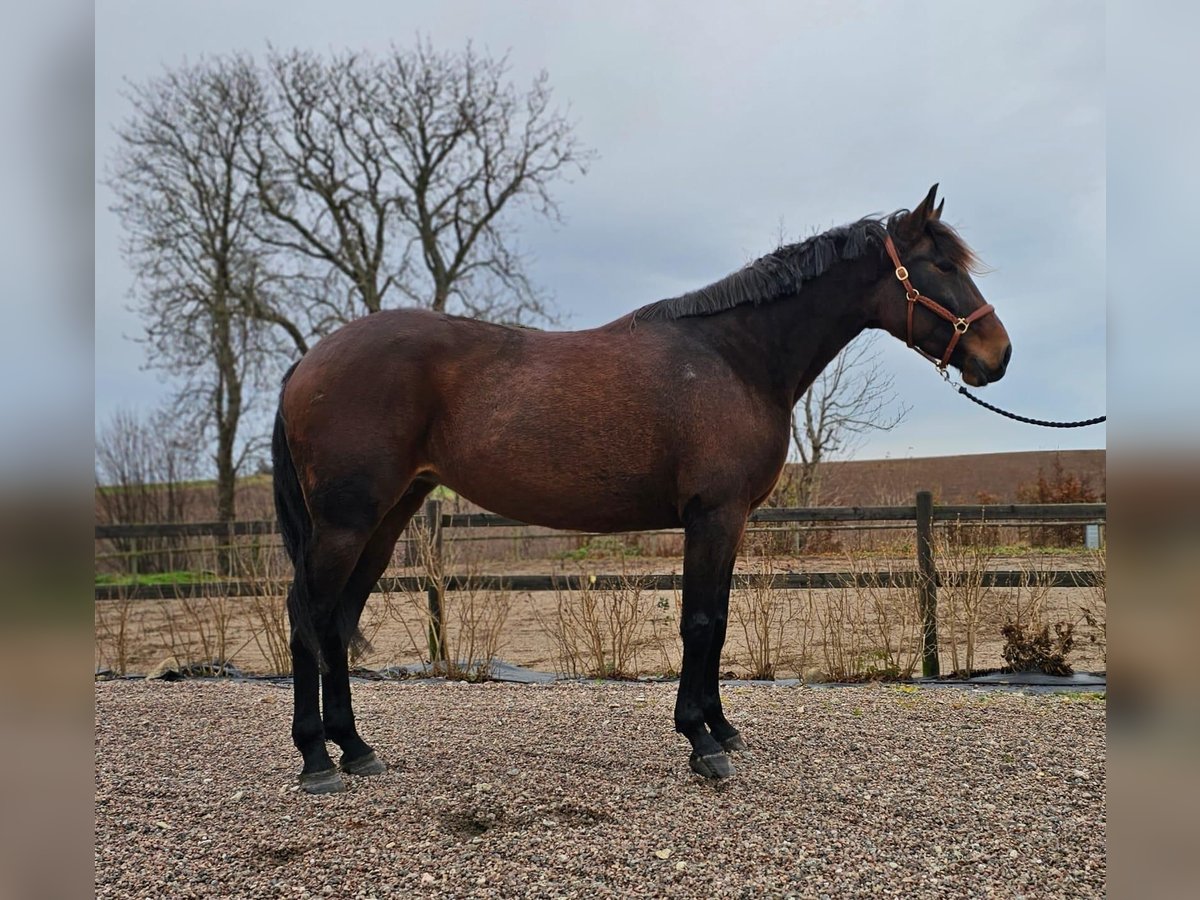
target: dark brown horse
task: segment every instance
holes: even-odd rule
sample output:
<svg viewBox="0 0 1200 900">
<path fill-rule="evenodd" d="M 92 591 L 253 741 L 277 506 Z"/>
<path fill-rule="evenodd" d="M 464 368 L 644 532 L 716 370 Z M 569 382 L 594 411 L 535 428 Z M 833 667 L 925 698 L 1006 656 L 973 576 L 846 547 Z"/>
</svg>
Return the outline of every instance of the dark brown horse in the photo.
<svg viewBox="0 0 1200 900">
<path fill-rule="evenodd" d="M 385 766 L 356 732 L 346 654 L 370 591 L 389 563 L 395 542 L 430 490 L 439 483 L 501 515 L 543 526 L 601 532 L 681 527 L 685 530 L 682 618 L 683 659 L 674 726 L 691 743 L 691 768 L 716 779 L 733 772 L 727 753 L 745 745 L 722 711 L 718 682 L 733 565 L 748 514 L 771 493 L 788 454 L 791 408 L 835 355 L 865 328 L 879 328 L 960 369 L 968 383 L 979 387 L 1003 376 L 1010 354 L 1009 338 L 970 278 L 974 257 L 934 207 L 936 185 L 914 211 L 854 223 L 781 248 L 707 288 L 646 306 L 601 328 L 550 334 L 411 309 L 381 312 L 351 323 L 315 346 L 285 378 L 273 438 L 275 496 L 285 544 L 296 570 L 289 598 L 295 697 L 292 737 L 304 760 L 301 782 L 311 793 L 339 790 L 343 783 L 326 749 L 327 738 L 342 747 L 341 769 L 356 775 L 381 772 Z"/>
</svg>

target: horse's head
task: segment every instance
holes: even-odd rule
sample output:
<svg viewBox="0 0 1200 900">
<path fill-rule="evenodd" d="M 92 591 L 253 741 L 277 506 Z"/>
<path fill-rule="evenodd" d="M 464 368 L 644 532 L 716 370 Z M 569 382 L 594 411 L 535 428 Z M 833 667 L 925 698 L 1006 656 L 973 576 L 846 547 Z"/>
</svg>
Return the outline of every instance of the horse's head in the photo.
<svg viewBox="0 0 1200 900">
<path fill-rule="evenodd" d="M 951 227 L 940 221 L 944 200 L 935 207 L 936 183 L 915 210 L 898 212 L 888 220 L 885 246 L 892 263 L 874 291 L 878 323 L 893 335 L 904 340 L 942 368 L 951 364 L 960 370 L 966 383 L 979 387 L 1003 378 L 1011 353 L 1011 343 L 1005 329 L 972 280 L 971 273 L 979 268 L 974 254 Z"/>
</svg>

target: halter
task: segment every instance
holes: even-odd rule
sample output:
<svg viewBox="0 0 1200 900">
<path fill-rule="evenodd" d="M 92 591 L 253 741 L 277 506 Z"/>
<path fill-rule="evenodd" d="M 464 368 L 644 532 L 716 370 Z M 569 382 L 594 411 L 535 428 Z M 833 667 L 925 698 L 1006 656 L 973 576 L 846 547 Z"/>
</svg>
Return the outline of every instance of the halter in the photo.
<svg viewBox="0 0 1200 900">
<path fill-rule="evenodd" d="M 916 350 L 944 371 L 955 348 L 962 335 L 966 333 L 972 323 L 994 311 L 992 304 L 985 304 L 965 317 L 959 317 L 937 302 L 922 295 L 910 282 L 908 271 L 902 264 L 890 235 L 885 235 L 884 246 L 895 267 L 895 275 L 905 288 L 908 307 L 907 312 L 907 345 Z M 953 325 L 954 331 L 940 361 L 913 343 L 913 310 L 917 302 Z"/>
</svg>

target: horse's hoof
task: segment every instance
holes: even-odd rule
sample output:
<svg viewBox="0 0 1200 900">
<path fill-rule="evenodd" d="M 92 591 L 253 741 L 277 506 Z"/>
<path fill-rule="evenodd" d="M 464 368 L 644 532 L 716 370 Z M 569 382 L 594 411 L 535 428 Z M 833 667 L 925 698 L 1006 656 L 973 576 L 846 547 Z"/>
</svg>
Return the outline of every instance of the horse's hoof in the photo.
<svg viewBox="0 0 1200 900">
<path fill-rule="evenodd" d="M 345 784 L 337 771 L 331 768 L 327 770 L 313 773 L 302 773 L 299 777 L 300 785 L 305 792 L 312 794 L 324 794 L 338 792 L 345 789 Z"/>
<path fill-rule="evenodd" d="M 747 746 L 740 734 L 735 732 L 733 735 L 719 742 L 727 752 L 735 752 L 748 750 Z"/>
<path fill-rule="evenodd" d="M 384 762 L 378 758 L 373 750 L 364 756 L 356 760 L 347 760 L 343 757 L 340 764 L 341 769 L 348 774 L 363 776 L 368 776 L 381 774 L 387 770 Z"/>
<path fill-rule="evenodd" d="M 689 759 L 690 768 L 699 775 L 712 780 L 719 780 L 729 777 L 734 774 L 734 768 L 726 753 L 722 752 L 703 756 L 692 754 Z"/>
</svg>

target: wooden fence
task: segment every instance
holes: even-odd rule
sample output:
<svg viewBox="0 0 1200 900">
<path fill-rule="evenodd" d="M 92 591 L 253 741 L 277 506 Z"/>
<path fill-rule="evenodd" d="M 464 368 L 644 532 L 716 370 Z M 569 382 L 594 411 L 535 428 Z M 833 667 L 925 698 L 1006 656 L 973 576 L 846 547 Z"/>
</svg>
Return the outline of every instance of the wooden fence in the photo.
<svg viewBox="0 0 1200 900">
<path fill-rule="evenodd" d="M 821 589 L 857 586 L 904 587 L 918 586 L 923 627 L 922 674 L 937 675 L 937 588 L 945 582 L 936 567 L 933 536 L 935 523 L 955 522 L 970 525 L 1018 524 L 1061 525 L 1106 524 L 1106 503 L 983 505 L 934 505 L 930 492 L 921 491 L 911 506 L 863 507 L 761 508 L 751 513 L 751 524 L 794 524 L 903 522 L 916 524 L 916 568 L 907 572 L 811 572 L 774 574 L 769 585 L 774 589 Z M 442 643 L 439 625 L 443 620 L 444 590 L 488 589 L 527 592 L 581 589 L 581 575 L 482 575 L 448 575 L 438 581 L 422 576 L 384 577 L 377 584 L 373 592 L 426 591 L 431 615 L 430 643 L 436 660 Z M 287 592 L 286 583 L 234 580 L 158 584 L 96 584 L 95 599 L 176 599 L 195 595 L 198 590 L 217 596 L 279 595 Z M 229 523 L 116 524 L 95 526 L 95 540 L 131 540 L 202 536 L 233 537 L 279 533 L 276 521 L 242 521 Z M 468 529 L 523 526 L 527 524 L 488 513 L 443 513 L 441 500 L 429 500 L 423 517 L 415 517 L 414 524 L 429 529 L 435 569 L 440 570 L 445 528 Z M 984 587 L 1017 587 L 1033 583 L 1053 587 L 1081 587 L 1099 584 L 1105 573 L 1088 570 L 1015 571 L 990 570 L 982 574 Z M 653 590 L 681 589 L 683 576 L 676 574 L 637 575 L 638 582 Z M 600 589 L 619 587 L 628 577 L 617 574 L 588 575 L 589 585 Z M 734 587 L 745 587 L 746 575 L 735 577 Z"/>
</svg>

